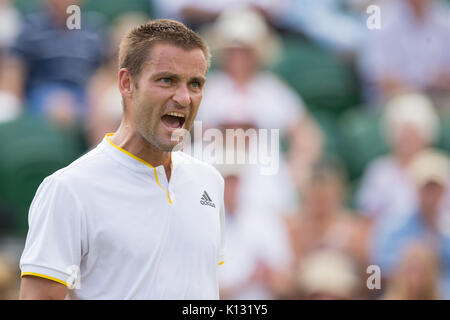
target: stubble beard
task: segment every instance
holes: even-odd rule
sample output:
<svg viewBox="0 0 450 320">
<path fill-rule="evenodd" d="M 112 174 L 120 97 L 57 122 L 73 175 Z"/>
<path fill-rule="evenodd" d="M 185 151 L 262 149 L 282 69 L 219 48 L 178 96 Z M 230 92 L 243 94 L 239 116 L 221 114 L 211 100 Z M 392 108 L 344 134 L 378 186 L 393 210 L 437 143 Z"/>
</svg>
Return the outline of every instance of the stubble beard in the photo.
<svg viewBox="0 0 450 320">
<path fill-rule="evenodd" d="M 175 146 L 176 143 L 170 144 L 166 144 L 161 141 L 162 140 L 157 131 L 157 127 L 158 125 L 157 123 L 152 126 L 153 125 L 139 124 L 137 126 L 137 130 L 138 132 L 144 140 L 157 150 L 165 152 L 171 152 Z"/>
<path fill-rule="evenodd" d="M 161 124 L 157 122 L 161 120 L 153 115 L 148 119 L 148 113 L 142 112 L 135 115 L 134 124 L 135 124 L 135 128 L 138 134 L 149 144 L 154 148 L 160 151 L 167 152 L 172 151 L 172 146 L 164 144 L 161 140 L 163 140 L 159 136 L 158 132 L 158 128 Z"/>
<path fill-rule="evenodd" d="M 161 121 L 161 115 L 152 115 L 149 119 L 146 112 L 141 112 L 136 115 L 134 121 L 136 129 L 140 136 L 150 144 L 151 146 L 160 151 L 167 152 L 172 152 L 177 150 L 177 145 L 178 147 L 181 141 L 171 140 L 172 137 L 169 138 L 170 142 L 166 143 L 162 142 L 162 138 L 158 132 L 159 127 L 162 126 Z M 196 116 L 196 115 L 192 115 L 185 120 L 185 124 L 183 129 L 180 128 L 179 130 L 185 130 L 190 131 Z M 190 118 L 193 116 L 195 118 Z"/>
</svg>

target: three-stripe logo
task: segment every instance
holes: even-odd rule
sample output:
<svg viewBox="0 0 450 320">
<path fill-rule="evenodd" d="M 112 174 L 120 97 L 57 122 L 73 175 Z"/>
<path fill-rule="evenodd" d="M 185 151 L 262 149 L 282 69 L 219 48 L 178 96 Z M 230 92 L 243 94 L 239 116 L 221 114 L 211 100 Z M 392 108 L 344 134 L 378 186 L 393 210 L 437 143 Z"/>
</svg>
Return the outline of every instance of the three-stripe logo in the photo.
<svg viewBox="0 0 450 320">
<path fill-rule="evenodd" d="M 200 201 L 200 204 L 204 205 L 208 205 L 214 208 L 215 208 L 215 204 L 212 201 L 212 200 L 206 191 L 204 191 Z"/>
</svg>

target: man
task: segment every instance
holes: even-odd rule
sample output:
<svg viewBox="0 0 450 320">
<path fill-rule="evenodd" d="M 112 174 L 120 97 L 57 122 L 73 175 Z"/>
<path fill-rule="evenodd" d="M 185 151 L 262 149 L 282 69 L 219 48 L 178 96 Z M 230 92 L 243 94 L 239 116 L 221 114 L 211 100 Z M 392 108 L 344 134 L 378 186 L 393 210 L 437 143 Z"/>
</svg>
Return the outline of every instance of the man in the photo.
<svg viewBox="0 0 450 320">
<path fill-rule="evenodd" d="M 427 149 L 416 155 L 408 167 L 408 173 L 414 182 L 418 192 L 418 202 L 417 207 L 412 214 L 405 215 L 398 219 L 391 219 L 391 224 L 387 227 L 378 231 L 372 240 L 372 250 L 371 254 L 375 264 L 381 267 L 383 277 L 389 279 L 400 265 L 402 256 L 408 251 L 409 246 L 421 243 L 437 251 L 440 262 L 440 293 L 444 299 L 450 299 L 450 226 L 448 216 L 448 211 L 442 211 L 442 202 L 447 191 L 450 172 L 450 163 L 447 153 L 431 149 Z"/>
<path fill-rule="evenodd" d="M 362 82 L 368 98 L 376 104 L 406 90 L 421 91 L 435 98 L 441 93 L 448 92 L 450 80 L 450 60 L 447 53 L 450 49 L 450 13 L 447 5 L 443 1 L 427 0 L 396 0 L 380 2 L 382 28 L 376 32 L 369 32 L 361 50 L 358 64 Z"/>
<path fill-rule="evenodd" d="M 86 85 L 96 70 L 104 61 L 107 55 L 106 46 L 106 29 L 102 16 L 96 13 L 85 11 L 80 15 L 80 29 L 69 30 L 67 23 L 71 15 L 66 12 L 70 5 L 83 6 L 83 0 L 41 0 L 39 10 L 26 16 L 20 32 L 11 45 L 5 57 L 4 67 L 0 68 L 0 91 L 9 97 L 10 104 L 26 106 L 26 111 L 48 119 L 61 126 L 72 126 L 78 122 L 84 122 L 87 115 L 86 100 Z"/>
<path fill-rule="evenodd" d="M 224 180 L 214 168 L 180 152 L 172 152 L 178 141 L 171 136 L 179 129 L 189 130 L 198 111 L 210 58 L 208 48 L 200 37 L 182 24 L 171 20 L 154 20 L 130 31 L 120 44 L 118 83 L 124 106 L 124 117 L 116 134 L 107 134 L 102 142 L 93 150 L 67 167 L 60 170 L 44 180 L 31 205 L 29 216 L 30 227 L 24 251 L 20 263 L 22 278 L 20 297 L 24 299 L 96 299 L 218 299 L 217 265 L 222 263 L 224 212 L 223 208 Z"/>
</svg>

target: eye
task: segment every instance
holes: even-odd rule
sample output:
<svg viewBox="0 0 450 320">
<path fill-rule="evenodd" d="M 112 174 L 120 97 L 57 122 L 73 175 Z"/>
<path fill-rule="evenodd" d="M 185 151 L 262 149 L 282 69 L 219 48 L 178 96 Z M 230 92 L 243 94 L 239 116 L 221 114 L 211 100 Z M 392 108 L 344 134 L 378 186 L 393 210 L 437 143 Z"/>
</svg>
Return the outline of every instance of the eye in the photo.
<svg viewBox="0 0 450 320">
<path fill-rule="evenodd" d="M 191 87 L 195 89 L 197 89 L 201 88 L 201 83 L 197 81 L 194 81 L 190 83 Z"/>
<path fill-rule="evenodd" d="M 164 84 L 170 84 L 172 83 L 172 79 L 168 78 L 160 78 L 158 81 Z"/>
</svg>

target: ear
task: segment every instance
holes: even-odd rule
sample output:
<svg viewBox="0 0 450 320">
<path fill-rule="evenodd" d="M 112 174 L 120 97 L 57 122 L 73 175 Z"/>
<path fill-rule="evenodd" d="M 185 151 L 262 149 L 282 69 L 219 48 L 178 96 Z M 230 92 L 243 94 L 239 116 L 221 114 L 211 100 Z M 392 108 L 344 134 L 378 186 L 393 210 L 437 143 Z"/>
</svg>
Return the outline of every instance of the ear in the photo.
<svg viewBox="0 0 450 320">
<path fill-rule="evenodd" d="M 119 70 L 118 77 L 118 84 L 119 90 L 124 98 L 124 99 L 131 98 L 134 88 L 133 81 L 132 81 L 130 72 L 126 68 L 122 68 Z"/>
</svg>

